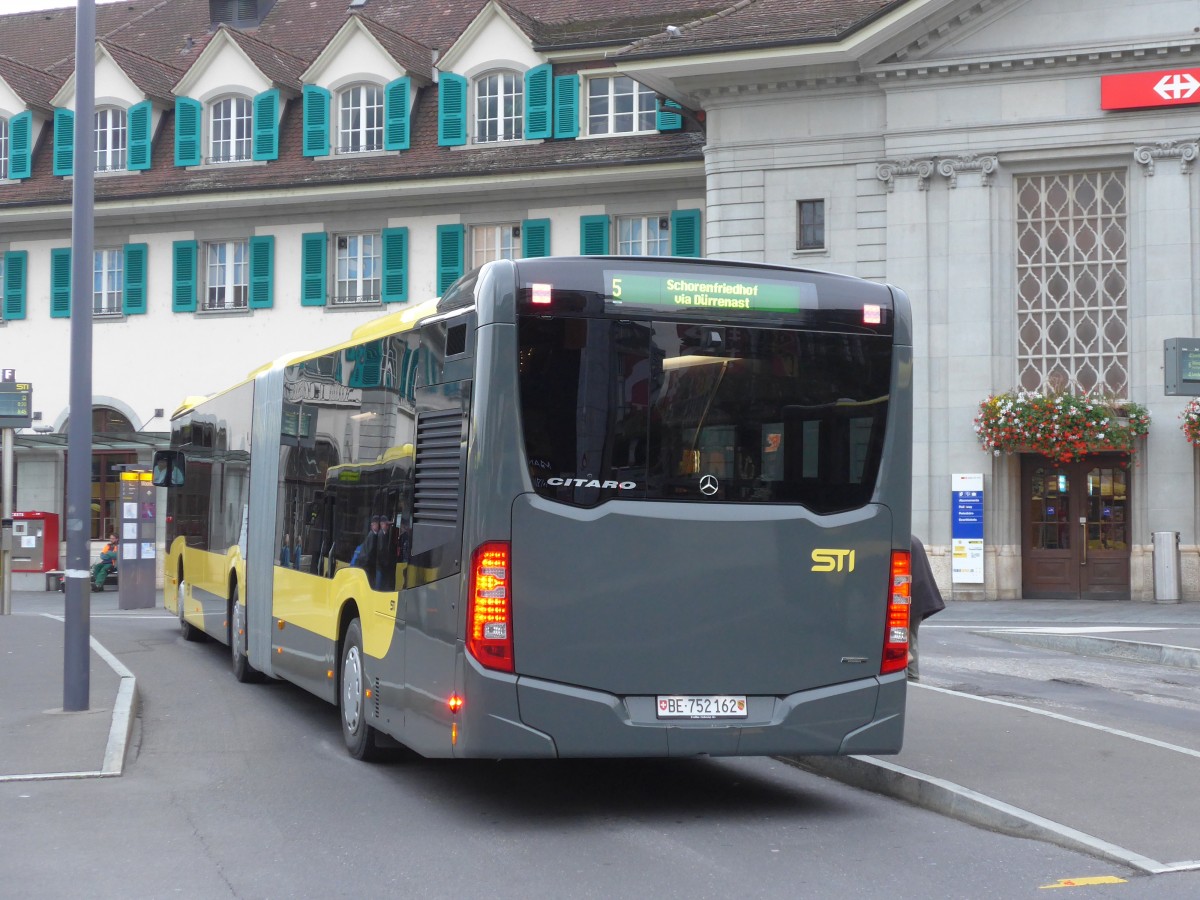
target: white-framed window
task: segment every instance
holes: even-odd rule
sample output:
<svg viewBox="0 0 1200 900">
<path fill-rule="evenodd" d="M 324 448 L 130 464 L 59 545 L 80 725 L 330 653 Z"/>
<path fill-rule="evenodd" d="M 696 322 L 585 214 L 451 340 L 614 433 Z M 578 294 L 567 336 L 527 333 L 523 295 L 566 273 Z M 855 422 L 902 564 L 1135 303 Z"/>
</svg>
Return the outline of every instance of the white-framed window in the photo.
<svg viewBox="0 0 1200 900">
<path fill-rule="evenodd" d="M 94 250 L 93 289 L 93 311 L 96 316 L 120 315 L 123 310 L 124 249 Z"/>
<path fill-rule="evenodd" d="M 206 276 L 203 309 L 213 311 L 244 310 L 248 308 L 249 281 L 249 243 L 245 240 L 210 242 L 205 245 Z"/>
<path fill-rule="evenodd" d="M 105 108 L 95 111 L 94 122 L 95 171 L 100 172 L 122 170 L 126 168 L 127 129 L 126 110 L 117 108 Z"/>
<path fill-rule="evenodd" d="M 627 76 L 593 77 L 587 80 L 587 110 L 588 134 L 596 135 L 655 132 L 657 107 L 654 92 Z"/>
<path fill-rule="evenodd" d="M 666 215 L 650 215 L 648 216 L 625 216 L 616 218 L 617 253 L 621 255 L 660 256 L 670 256 L 670 218 Z"/>
<path fill-rule="evenodd" d="M 384 131 L 384 93 L 382 87 L 374 85 L 356 85 L 341 92 L 339 102 L 338 153 L 353 153 L 383 149 Z"/>
<path fill-rule="evenodd" d="M 9 154 L 9 126 L 7 118 L 0 117 L 0 180 L 8 178 Z"/>
<path fill-rule="evenodd" d="M 523 138 L 523 99 L 524 77 L 522 73 L 506 71 L 492 73 L 481 77 L 475 81 L 475 143 L 487 143 L 518 140 Z"/>
<path fill-rule="evenodd" d="M 519 259 L 521 235 L 519 223 L 507 223 L 498 225 L 479 225 L 471 227 L 472 268 L 477 267 L 487 262 L 502 259 Z"/>
<path fill-rule="evenodd" d="M 342 234 L 335 236 L 334 245 L 336 281 L 333 301 L 335 305 L 347 305 L 379 302 L 381 298 L 381 237 L 379 233 L 364 233 L 360 234 Z"/>
<path fill-rule="evenodd" d="M 234 96 L 215 101 L 210 107 L 210 153 L 209 162 L 219 163 L 248 160 L 252 159 L 253 119 L 252 102 L 249 98 Z"/>
<path fill-rule="evenodd" d="M 797 200 L 797 242 L 796 249 L 801 251 L 810 250 L 824 250 L 826 245 L 825 230 L 825 201 L 820 199 Z"/>
</svg>

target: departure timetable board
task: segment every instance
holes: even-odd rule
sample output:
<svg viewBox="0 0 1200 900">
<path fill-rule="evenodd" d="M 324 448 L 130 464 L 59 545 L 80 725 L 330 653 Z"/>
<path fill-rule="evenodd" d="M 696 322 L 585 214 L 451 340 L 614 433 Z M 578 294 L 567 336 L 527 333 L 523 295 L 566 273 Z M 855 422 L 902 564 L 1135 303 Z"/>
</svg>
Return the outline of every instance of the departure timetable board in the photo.
<svg viewBox="0 0 1200 900">
<path fill-rule="evenodd" d="M 24 382 L 0 382 L 0 428 L 25 428 L 30 427 L 32 420 L 32 384 Z"/>
</svg>

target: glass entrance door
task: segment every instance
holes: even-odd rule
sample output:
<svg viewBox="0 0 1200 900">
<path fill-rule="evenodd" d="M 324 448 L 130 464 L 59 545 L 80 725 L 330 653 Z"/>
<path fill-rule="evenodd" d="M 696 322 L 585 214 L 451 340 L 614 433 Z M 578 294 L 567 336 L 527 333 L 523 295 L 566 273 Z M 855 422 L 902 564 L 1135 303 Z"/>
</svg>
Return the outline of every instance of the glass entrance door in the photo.
<svg viewBox="0 0 1200 900">
<path fill-rule="evenodd" d="M 1096 599 L 1129 599 L 1130 515 L 1128 458 L 1116 455 L 1097 455 L 1078 462 L 1057 463 L 1040 456 L 1026 456 L 1022 465 L 1022 552 L 1023 596 L 1031 598 Z"/>
</svg>

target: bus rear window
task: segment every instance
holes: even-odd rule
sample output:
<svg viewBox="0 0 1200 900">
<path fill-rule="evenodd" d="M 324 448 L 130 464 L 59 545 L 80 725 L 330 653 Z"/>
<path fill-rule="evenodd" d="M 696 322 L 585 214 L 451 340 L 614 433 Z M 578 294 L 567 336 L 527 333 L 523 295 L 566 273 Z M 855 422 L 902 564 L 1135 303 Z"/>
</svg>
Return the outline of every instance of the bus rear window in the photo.
<svg viewBox="0 0 1200 900">
<path fill-rule="evenodd" d="M 870 500 L 878 473 L 888 407 L 892 341 L 886 336 L 680 322 L 522 316 L 519 321 L 521 414 L 527 461 L 536 491 L 544 497 L 584 507 L 616 498 L 751 503 L 798 503 L 820 514 L 858 508 Z"/>
</svg>

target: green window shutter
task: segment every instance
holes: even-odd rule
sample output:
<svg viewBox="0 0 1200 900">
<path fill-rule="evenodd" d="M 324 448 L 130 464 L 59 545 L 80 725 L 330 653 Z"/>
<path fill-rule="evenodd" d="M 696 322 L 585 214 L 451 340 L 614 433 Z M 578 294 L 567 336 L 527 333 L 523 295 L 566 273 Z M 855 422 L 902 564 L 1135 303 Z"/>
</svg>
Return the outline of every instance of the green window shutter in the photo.
<svg viewBox="0 0 1200 900">
<path fill-rule="evenodd" d="M 610 234 L 609 215 L 593 215 L 580 217 L 581 234 L 580 247 L 580 255 L 607 255 L 610 251 Z"/>
<path fill-rule="evenodd" d="M 249 309 L 266 309 L 273 307 L 273 277 L 275 237 L 271 235 L 263 235 L 249 238 Z"/>
<path fill-rule="evenodd" d="M 15 180 L 29 178 L 31 174 L 32 140 L 32 113 L 28 110 L 12 117 L 9 121 L 9 161 L 8 178 Z"/>
<path fill-rule="evenodd" d="M 554 77 L 554 124 L 553 137 L 558 138 L 574 138 L 578 136 L 580 127 L 579 114 L 580 80 L 578 75 L 563 75 Z"/>
<path fill-rule="evenodd" d="M 411 80 L 407 76 L 393 81 L 385 86 L 384 93 L 385 122 L 384 129 L 384 149 L 389 151 L 410 149 L 410 126 L 409 117 L 411 90 Z"/>
<path fill-rule="evenodd" d="M 172 309 L 176 312 L 195 312 L 197 303 L 197 274 L 198 242 L 194 240 L 173 241 L 172 253 L 173 257 L 173 288 Z"/>
<path fill-rule="evenodd" d="M 123 311 L 126 315 L 143 314 L 147 311 L 147 263 L 148 245 L 144 243 L 124 244 L 123 275 Z"/>
<path fill-rule="evenodd" d="M 528 139 L 549 139 L 552 135 L 552 70 L 550 64 L 543 64 L 530 69 L 524 74 L 525 131 L 524 136 Z"/>
<path fill-rule="evenodd" d="M 55 108 L 54 113 L 54 131 L 53 174 L 59 176 L 69 176 L 73 173 L 74 114 L 71 110 Z"/>
<path fill-rule="evenodd" d="M 674 110 L 680 110 L 681 106 L 673 101 L 658 101 L 656 117 L 656 127 L 659 132 L 679 131 L 682 127 L 682 116 Z"/>
<path fill-rule="evenodd" d="M 701 257 L 701 212 L 697 208 L 688 210 L 676 210 L 671 212 L 671 252 L 672 256 L 693 257 Z"/>
<path fill-rule="evenodd" d="M 550 219 L 531 219 L 522 221 L 522 257 L 527 258 L 545 257 L 550 255 Z"/>
<path fill-rule="evenodd" d="M 328 239 L 325 232 L 302 234 L 302 277 L 301 302 L 303 306 L 325 306 L 327 293 L 326 274 L 327 248 Z"/>
<path fill-rule="evenodd" d="M 463 273 L 463 257 L 465 238 L 465 227 L 461 225 L 439 225 L 437 229 L 437 293 L 440 297 Z"/>
<path fill-rule="evenodd" d="M 331 95 L 328 90 L 314 85 L 305 85 L 303 89 L 303 155 L 307 157 L 328 156 L 330 151 L 329 120 L 329 111 L 331 103 Z"/>
<path fill-rule="evenodd" d="M 253 127 L 252 159 L 266 161 L 278 159 L 278 134 L 280 95 L 278 89 L 272 89 L 254 96 L 252 109 Z"/>
<path fill-rule="evenodd" d="M 0 291 L 3 297 L 3 318 L 8 321 L 25 319 L 26 315 L 26 303 L 28 256 L 28 251 L 11 251 L 4 254 L 4 281 Z"/>
<path fill-rule="evenodd" d="M 72 253 L 69 248 L 52 248 L 51 253 L 51 302 L 50 315 L 54 318 L 69 318 L 71 312 Z"/>
<path fill-rule="evenodd" d="M 142 171 L 151 169 L 151 153 L 153 113 L 151 101 L 144 101 L 130 107 L 127 113 L 128 137 L 127 169 L 131 171 Z"/>
<path fill-rule="evenodd" d="M 175 155 L 174 164 L 179 167 L 198 166 L 201 162 L 201 133 L 202 107 L 198 101 L 185 97 L 177 97 L 175 103 Z"/>
<path fill-rule="evenodd" d="M 449 73 L 439 73 L 438 88 L 438 145 L 443 146 L 457 146 L 467 144 L 467 78 Z"/>
<path fill-rule="evenodd" d="M 406 302 L 408 298 L 407 283 L 407 272 L 409 235 L 407 227 L 382 229 L 382 299 L 384 303 Z"/>
</svg>

